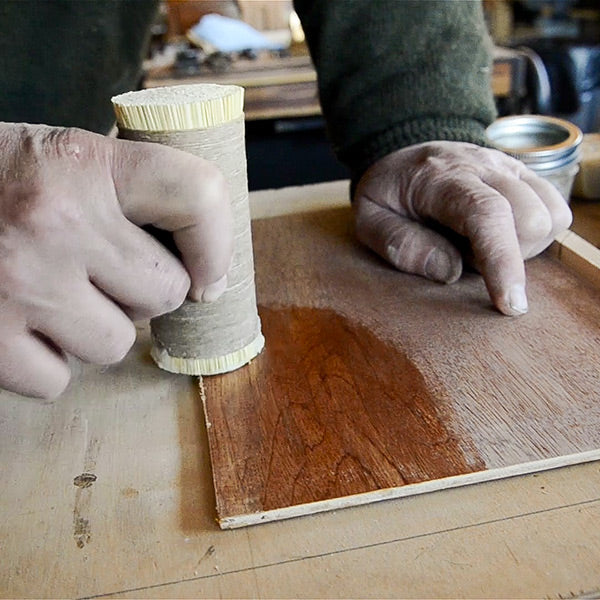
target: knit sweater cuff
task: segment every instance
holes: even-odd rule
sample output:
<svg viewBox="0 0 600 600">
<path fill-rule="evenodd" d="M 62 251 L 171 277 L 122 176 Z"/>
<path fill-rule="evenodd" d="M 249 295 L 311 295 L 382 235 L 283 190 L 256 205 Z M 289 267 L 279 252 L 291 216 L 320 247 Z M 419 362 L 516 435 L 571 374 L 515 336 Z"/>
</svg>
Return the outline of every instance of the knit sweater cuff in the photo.
<svg viewBox="0 0 600 600">
<path fill-rule="evenodd" d="M 400 122 L 347 149 L 339 151 L 339 158 L 350 167 L 353 181 L 357 181 L 370 166 L 383 157 L 399 149 L 416 144 L 436 140 L 468 142 L 483 146 L 488 146 L 485 135 L 485 126 L 478 120 L 459 117 L 424 117 L 417 119 Z"/>
</svg>

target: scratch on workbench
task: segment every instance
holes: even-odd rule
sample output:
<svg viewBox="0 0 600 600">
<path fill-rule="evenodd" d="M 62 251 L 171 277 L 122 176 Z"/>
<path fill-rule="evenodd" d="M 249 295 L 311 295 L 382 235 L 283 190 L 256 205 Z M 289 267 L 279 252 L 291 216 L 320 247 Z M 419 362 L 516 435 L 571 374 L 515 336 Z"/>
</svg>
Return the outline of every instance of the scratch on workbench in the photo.
<svg viewBox="0 0 600 600">
<path fill-rule="evenodd" d="M 205 553 L 200 557 L 196 564 L 194 568 L 194 575 L 197 576 L 198 574 L 198 569 L 201 563 L 206 559 L 211 557 L 215 554 L 216 550 L 215 546 L 214 545 L 210 545 L 207 549 Z"/>
<path fill-rule="evenodd" d="M 82 549 L 85 545 L 91 541 L 91 529 L 90 524 L 88 519 L 85 519 L 79 516 L 75 512 L 74 517 L 74 530 L 73 534 L 78 548 Z"/>
<path fill-rule="evenodd" d="M 83 419 L 84 433 L 84 447 L 85 449 L 83 463 L 84 469 L 82 473 L 74 477 L 73 484 L 76 488 L 74 505 L 73 510 L 73 537 L 78 548 L 83 549 L 91 540 L 91 526 L 89 516 L 92 491 L 92 486 L 97 480 L 97 475 L 92 472 L 96 469 L 96 465 L 99 448 L 99 440 L 93 437 L 88 440 L 88 423 L 87 419 Z"/>
</svg>

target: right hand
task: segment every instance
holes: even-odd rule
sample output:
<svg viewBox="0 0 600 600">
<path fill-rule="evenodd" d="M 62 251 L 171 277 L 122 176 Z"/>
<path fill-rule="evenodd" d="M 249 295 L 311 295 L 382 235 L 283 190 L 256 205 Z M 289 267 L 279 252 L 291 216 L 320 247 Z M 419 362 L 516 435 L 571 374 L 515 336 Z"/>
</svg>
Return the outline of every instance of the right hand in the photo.
<svg viewBox="0 0 600 600">
<path fill-rule="evenodd" d="M 356 188 L 354 203 L 357 238 L 400 270 L 421 275 L 440 282 L 451 283 L 460 278 L 464 257 L 481 272 L 493 304 L 504 314 L 514 316 L 528 312 L 524 260 L 533 257 L 549 246 L 556 235 L 569 227 L 573 215 L 558 190 L 548 181 L 538 176 L 521 162 L 497 150 L 455 141 L 432 141 L 411 146 L 395 151 L 380 159 L 364 173 Z M 460 251 L 466 246 L 465 256 Z"/>
<path fill-rule="evenodd" d="M 0 122 L 0 387 L 33 397 L 54 398 L 64 390 L 70 378 L 66 352 L 91 363 L 106 364 L 117 362 L 127 354 L 135 339 L 134 319 L 152 317 L 176 309 L 188 295 L 198 301 L 213 301 L 224 291 L 233 249 L 232 219 L 226 183 L 221 173 L 213 164 L 181 151 L 155 144 L 117 140 L 80 130 Z M 148 224 L 170 232 L 182 256 L 182 262 L 140 227 Z"/>
</svg>

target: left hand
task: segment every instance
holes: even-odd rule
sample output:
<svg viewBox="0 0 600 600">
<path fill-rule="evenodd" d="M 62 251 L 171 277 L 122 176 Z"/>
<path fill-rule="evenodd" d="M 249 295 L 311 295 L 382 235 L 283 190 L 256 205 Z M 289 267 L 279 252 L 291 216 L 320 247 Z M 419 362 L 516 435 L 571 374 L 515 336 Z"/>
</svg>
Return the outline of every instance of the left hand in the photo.
<svg viewBox="0 0 600 600">
<path fill-rule="evenodd" d="M 524 314 L 528 309 L 525 287 L 526 281 L 523 261 L 538 254 L 549 245 L 557 234 L 571 226 L 572 216 L 568 204 L 552 184 L 536 175 L 521 162 L 499 151 L 461 142 L 435 141 L 407 147 L 389 154 L 370 167 L 360 179 L 354 197 L 356 230 L 359 240 L 402 271 L 418 274 L 440 282 L 453 283 L 462 273 L 463 256 L 451 240 L 440 231 L 442 227 L 464 237 L 470 243 L 475 267 L 482 273 L 492 302 L 505 315 Z"/>
<path fill-rule="evenodd" d="M 53 399 L 66 388 L 70 375 L 67 353 L 92 363 L 109 364 L 121 360 L 136 340 L 135 319 L 150 318 L 177 308 L 188 295 L 198 301 L 213 301 L 225 290 L 234 241 L 228 188 L 224 176 L 215 165 L 193 155 L 158 144 L 113 139 L 77 129 L 0 122 L 0 387 L 26 395 Z M 171 233 L 182 257 L 181 261 L 140 227 L 149 224 Z"/>
</svg>

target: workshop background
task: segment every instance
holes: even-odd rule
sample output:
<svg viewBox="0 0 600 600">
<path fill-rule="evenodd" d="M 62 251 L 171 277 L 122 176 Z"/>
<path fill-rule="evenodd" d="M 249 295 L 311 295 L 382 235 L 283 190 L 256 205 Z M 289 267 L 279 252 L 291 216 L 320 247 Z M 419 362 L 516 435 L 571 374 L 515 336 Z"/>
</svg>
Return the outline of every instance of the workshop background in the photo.
<svg viewBox="0 0 600 600">
<path fill-rule="evenodd" d="M 249 190 L 272 188 L 348 178 L 348 171 L 335 158 L 330 148 L 318 103 L 316 77 L 291 0 L 170 0 L 162 3 L 159 17 L 156 23 L 143 86 L 211 81 L 241 84 L 246 88 L 246 125 Z M 562 117 L 577 125 L 584 133 L 598 132 L 600 128 L 600 8 L 596 0 L 484 0 L 483 5 L 490 33 L 496 47 L 493 78 L 493 85 L 499 116 L 533 113 Z M 275 49 L 248 48 L 235 52 L 224 52 L 198 38 L 195 32 L 203 18 L 210 13 L 241 20 L 266 37 Z"/>
</svg>

